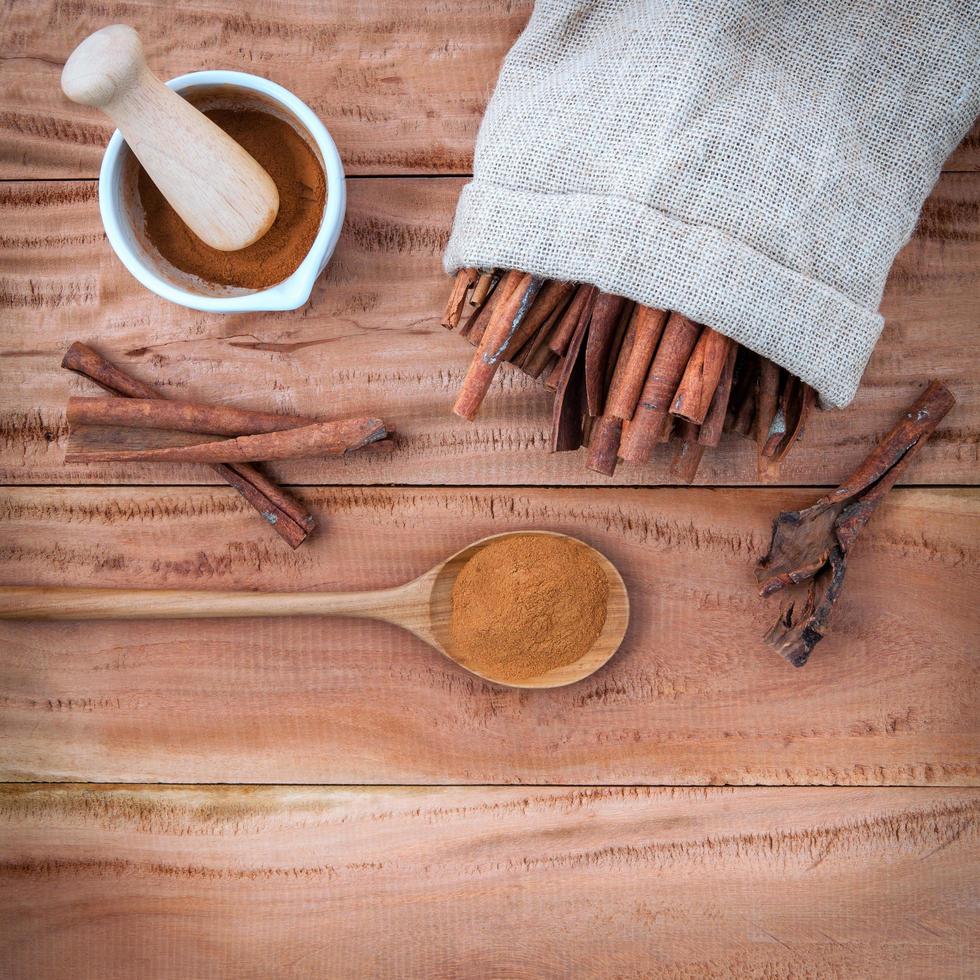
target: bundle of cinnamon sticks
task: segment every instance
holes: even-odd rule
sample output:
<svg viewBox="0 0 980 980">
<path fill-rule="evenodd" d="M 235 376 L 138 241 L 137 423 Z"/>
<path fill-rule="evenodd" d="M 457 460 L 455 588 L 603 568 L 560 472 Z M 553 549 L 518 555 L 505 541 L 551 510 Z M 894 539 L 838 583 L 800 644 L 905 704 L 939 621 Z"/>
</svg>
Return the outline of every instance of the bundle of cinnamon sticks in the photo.
<svg viewBox="0 0 980 980">
<path fill-rule="evenodd" d="M 70 431 L 65 463 L 118 462 L 181 462 L 209 464 L 218 475 L 241 494 L 291 547 L 297 548 L 316 526 L 313 516 L 251 463 L 255 462 L 344 455 L 366 447 L 390 449 L 390 430 L 381 419 L 367 417 L 320 423 L 310 418 L 164 399 L 149 385 L 128 375 L 85 344 L 76 342 L 68 349 L 61 366 L 93 381 L 112 397 L 69 397 L 67 412 Z"/>
<path fill-rule="evenodd" d="M 814 390 L 769 360 L 760 357 L 721 334 L 676 312 L 650 308 L 591 286 L 541 278 L 516 271 L 463 269 L 456 274 L 442 324 L 459 332 L 477 348 L 453 410 L 470 421 L 474 419 L 500 365 L 507 361 L 555 392 L 550 449 L 556 452 L 588 447 L 588 468 L 610 477 L 619 462 L 647 463 L 657 445 L 674 441 L 671 476 L 689 484 L 694 478 L 706 448 L 718 445 L 725 430 L 757 439 L 760 475 L 771 476 L 801 434 L 816 400 Z"/>
</svg>

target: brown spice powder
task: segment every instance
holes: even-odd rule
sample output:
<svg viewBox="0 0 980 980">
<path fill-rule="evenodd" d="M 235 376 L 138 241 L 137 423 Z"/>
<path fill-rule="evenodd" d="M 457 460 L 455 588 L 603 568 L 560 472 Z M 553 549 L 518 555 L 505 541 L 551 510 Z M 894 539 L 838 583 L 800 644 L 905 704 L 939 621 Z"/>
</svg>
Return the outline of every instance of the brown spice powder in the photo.
<svg viewBox="0 0 980 980">
<path fill-rule="evenodd" d="M 488 545 L 467 562 L 455 581 L 452 596 L 451 632 L 456 659 L 469 669 L 502 682 L 518 682 L 579 660 L 592 646 L 605 624 L 609 587 L 605 573 L 589 549 L 577 541 L 546 535 L 527 534 L 506 538 Z"/>
<path fill-rule="evenodd" d="M 144 210 L 146 235 L 163 257 L 181 271 L 197 276 L 208 283 L 262 290 L 283 281 L 295 271 L 307 254 L 319 230 L 326 198 L 326 182 L 322 166 L 311 148 L 292 126 L 271 114 L 256 110 L 221 109 L 204 112 L 207 116 L 241 145 L 268 173 L 278 188 L 280 203 L 276 219 L 267 234 L 246 248 L 229 252 L 214 249 L 204 243 L 187 227 L 140 166 L 138 176 L 138 192 Z"/>
</svg>

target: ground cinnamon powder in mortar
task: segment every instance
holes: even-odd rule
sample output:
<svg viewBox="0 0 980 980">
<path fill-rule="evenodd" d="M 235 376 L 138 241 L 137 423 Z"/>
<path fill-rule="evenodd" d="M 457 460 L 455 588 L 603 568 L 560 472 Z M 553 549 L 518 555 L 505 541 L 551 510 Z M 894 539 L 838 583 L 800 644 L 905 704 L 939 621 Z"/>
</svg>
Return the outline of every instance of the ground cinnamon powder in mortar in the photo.
<svg viewBox="0 0 980 980">
<path fill-rule="evenodd" d="M 280 202 L 277 217 L 267 233 L 247 248 L 230 252 L 214 249 L 204 243 L 187 227 L 140 166 L 138 176 L 138 191 L 145 215 L 145 231 L 152 244 L 175 267 L 210 283 L 254 289 L 263 289 L 281 282 L 293 273 L 308 253 L 320 227 L 326 196 L 326 182 L 321 164 L 305 140 L 286 122 L 268 113 L 252 109 L 221 109 L 204 112 L 208 117 L 240 144 L 268 173 L 277 186 Z"/>
<path fill-rule="evenodd" d="M 609 587 L 605 572 L 586 546 L 561 537 L 528 534 L 505 538 L 492 543 L 470 558 L 456 579 L 452 594 L 451 631 L 455 656 L 462 665 L 501 682 L 518 682 L 579 660 L 592 646 L 605 624 Z"/>
</svg>

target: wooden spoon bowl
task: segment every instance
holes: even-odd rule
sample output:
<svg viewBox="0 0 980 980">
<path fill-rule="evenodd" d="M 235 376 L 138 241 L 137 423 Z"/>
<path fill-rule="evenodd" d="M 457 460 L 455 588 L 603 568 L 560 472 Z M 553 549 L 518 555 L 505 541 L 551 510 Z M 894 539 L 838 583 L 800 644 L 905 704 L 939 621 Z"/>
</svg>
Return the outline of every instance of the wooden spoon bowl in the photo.
<svg viewBox="0 0 980 980">
<path fill-rule="evenodd" d="M 273 593 L 238 591 L 133 590 L 71 588 L 0 587 L 0 619 L 62 620 L 261 617 L 302 615 L 337 615 L 376 619 L 392 623 L 410 631 L 469 672 L 495 683 L 516 688 L 547 688 L 568 685 L 591 675 L 608 661 L 623 641 L 629 621 L 629 601 L 626 587 L 616 567 L 600 553 L 584 543 L 605 573 L 609 587 L 606 620 L 592 647 L 575 662 L 517 682 L 504 680 L 475 670 L 457 658 L 451 634 L 452 592 L 457 577 L 470 558 L 488 545 L 508 537 L 539 534 L 578 540 L 549 531 L 520 531 L 491 536 L 475 542 L 406 584 L 379 591 L 336 593 L 315 592 Z"/>
<path fill-rule="evenodd" d="M 524 532 L 504 533 L 481 539 L 460 551 L 416 581 L 420 582 L 432 577 L 428 601 L 428 635 L 412 630 L 455 662 L 469 671 L 495 683 L 518 688 L 543 688 L 564 686 L 581 680 L 595 672 L 609 660 L 622 643 L 629 622 L 629 602 L 627 590 L 618 569 L 603 555 L 595 549 L 567 535 L 544 531 Z M 459 659 L 454 647 L 450 627 L 452 608 L 451 597 L 456 578 L 469 560 L 489 544 L 514 536 L 526 536 L 532 533 L 576 541 L 588 549 L 605 574 L 609 588 L 606 617 L 603 627 L 591 648 L 575 662 L 520 681 L 504 681 L 476 670 Z"/>
</svg>

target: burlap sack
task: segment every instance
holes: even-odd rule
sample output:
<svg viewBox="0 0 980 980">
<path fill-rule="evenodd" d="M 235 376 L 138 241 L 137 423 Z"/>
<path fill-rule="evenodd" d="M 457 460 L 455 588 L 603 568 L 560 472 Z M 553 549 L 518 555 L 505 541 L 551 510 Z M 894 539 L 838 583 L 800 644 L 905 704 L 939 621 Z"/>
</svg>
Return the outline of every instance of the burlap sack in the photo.
<svg viewBox="0 0 980 980">
<path fill-rule="evenodd" d="M 515 268 L 549 277 L 588 282 L 648 305 L 678 310 L 729 335 L 811 383 L 830 406 L 845 406 L 852 398 L 883 323 L 878 307 L 890 264 L 911 233 L 944 159 L 966 133 L 980 108 L 980 6 L 951 0 L 872 0 L 697 2 L 693 0 L 539 0 L 525 31 L 507 56 L 478 136 L 474 180 L 464 188 L 444 263 L 449 273 L 462 266 Z"/>
</svg>

